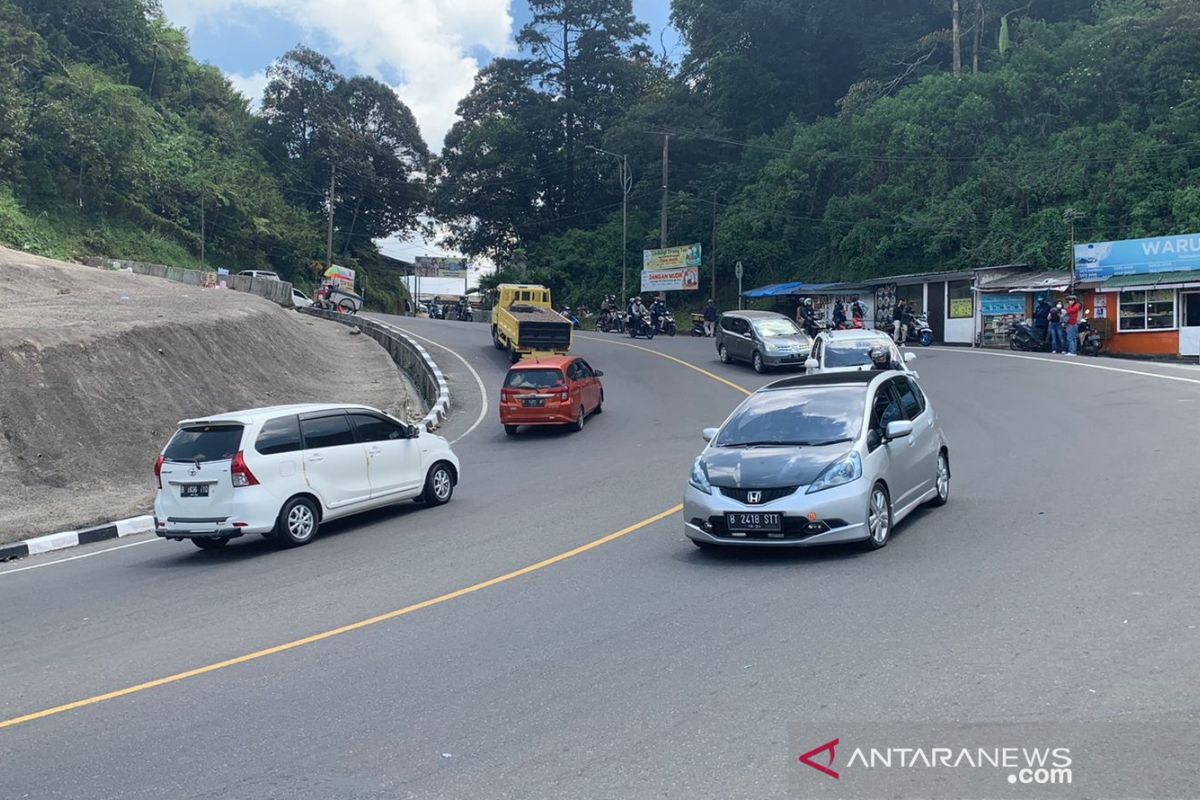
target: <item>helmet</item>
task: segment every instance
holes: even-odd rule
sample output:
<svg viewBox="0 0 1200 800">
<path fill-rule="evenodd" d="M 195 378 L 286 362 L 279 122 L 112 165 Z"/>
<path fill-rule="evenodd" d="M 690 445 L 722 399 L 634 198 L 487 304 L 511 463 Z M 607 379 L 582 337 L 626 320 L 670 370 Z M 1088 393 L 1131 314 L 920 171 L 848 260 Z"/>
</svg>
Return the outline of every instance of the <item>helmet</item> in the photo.
<svg viewBox="0 0 1200 800">
<path fill-rule="evenodd" d="M 889 348 L 882 344 L 876 344 L 871 347 L 869 351 L 869 356 L 873 366 L 878 369 L 889 369 L 891 362 L 891 353 Z"/>
<path fill-rule="evenodd" d="M 813 302 L 811 298 L 805 298 L 804 301 L 804 305 L 812 307 L 813 303 Z"/>
</svg>

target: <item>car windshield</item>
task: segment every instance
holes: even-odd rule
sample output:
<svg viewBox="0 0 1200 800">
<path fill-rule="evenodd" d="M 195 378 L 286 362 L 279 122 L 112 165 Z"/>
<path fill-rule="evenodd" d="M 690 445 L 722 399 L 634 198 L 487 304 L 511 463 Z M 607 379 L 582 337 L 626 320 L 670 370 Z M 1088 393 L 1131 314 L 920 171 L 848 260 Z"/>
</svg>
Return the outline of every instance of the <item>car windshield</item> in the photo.
<svg viewBox="0 0 1200 800">
<path fill-rule="evenodd" d="M 554 369 L 521 369 L 510 371 L 506 377 L 505 388 L 522 389 L 545 389 L 563 384 L 564 380 L 561 371 Z"/>
<path fill-rule="evenodd" d="M 855 440 L 862 426 L 865 390 L 862 386 L 824 386 L 792 390 L 765 391 L 752 397 L 726 423 L 713 443 L 717 447 L 743 447 L 789 445 L 818 445 Z"/>
<path fill-rule="evenodd" d="M 777 319 L 771 319 L 754 322 L 754 328 L 760 337 L 765 338 L 789 336 L 794 336 L 802 333 L 795 323 L 786 318 L 781 317 Z"/>
<path fill-rule="evenodd" d="M 244 427 L 235 424 L 191 426 L 179 429 L 171 439 L 164 451 L 163 456 L 168 461 L 198 463 L 231 459 L 240 447 Z"/>
<path fill-rule="evenodd" d="M 872 348 L 881 342 L 867 340 L 861 340 L 852 342 L 838 343 L 830 342 L 825 351 L 825 368 L 839 368 L 869 365 L 871 361 L 869 353 Z"/>
</svg>

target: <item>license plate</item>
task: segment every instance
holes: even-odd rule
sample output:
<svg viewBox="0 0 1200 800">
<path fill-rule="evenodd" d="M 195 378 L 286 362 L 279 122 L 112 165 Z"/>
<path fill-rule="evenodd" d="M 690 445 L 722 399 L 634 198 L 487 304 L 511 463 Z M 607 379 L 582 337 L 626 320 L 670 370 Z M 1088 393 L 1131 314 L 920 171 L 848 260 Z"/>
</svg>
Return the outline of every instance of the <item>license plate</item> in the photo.
<svg viewBox="0 0 1200 800">
<path fill-rule="evenodd" d="M 186 498 L 191 497 L 209 497 L 209 484 L 185 484 L 180 487 L 182 497 Z"/>
<path fill-rule="evenodd" d="M 525 407 L 544 407 L 544 398 L 524 398 L 521 404 Z"/>
<path fill-rule="evenodd" d="M 781 513 L 757 512 L 729 512 L 725 514 L 727 530 L 731 533 L 742 532 L 778 532 L 782 530 L 782 517 Z"/>
</svg>

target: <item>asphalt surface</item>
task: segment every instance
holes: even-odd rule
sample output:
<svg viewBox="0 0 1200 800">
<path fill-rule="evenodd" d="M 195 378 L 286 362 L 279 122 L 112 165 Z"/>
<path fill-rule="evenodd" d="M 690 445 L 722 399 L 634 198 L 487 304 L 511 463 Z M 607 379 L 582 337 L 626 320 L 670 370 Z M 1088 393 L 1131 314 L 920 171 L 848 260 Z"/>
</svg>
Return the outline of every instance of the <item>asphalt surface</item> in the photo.
<svg viewBox="0 0 1200 800">
<path fill-rule="evenodd" d="M 445 349 L 430 347 L 450 380 L 455 410 L 443 431 L 463 460 L 464 478 L 451 504 L 431 511 L 409 505 L 334 524 L 310 546 L 281 552 L 250 536 L 212 554 L 172 541 L 84 549 L 0 566 L 0 722 L 252 653 L 471 587 L 471 591 L 336 636 L 0 730 L 4 798 L 762 798 L 787 796 L 787 771 L 797 755 L 788 727 L 819 721 L 883 719 L 970 722 L 1195 719 L 1200 713 L 1200 594 L 1195 453 L 1200 452 L 1200 372 L 1109 360 L 994 355 L 930 348 L 914 364 L 950 440 L 953 477 L 950 505 L 910 516 L 886 549 L 709 554 L 685 541 L 678 514 L 495 585 L 477 585 L 614 534 L 677 505 L 704 426 L 717 425 L 744 396 L 728 385 L 655 354 L 664 353 L 750 390 L 766 382 L 745 366 L 717 364 L 711 341 L 682 338 L 646 342 L 593 334 L 577 337 L 575 350 L 605 372 L 606 408 L 582 433 L 539 431 L 505 438 L 494 405 L 507 364 L 482 325 L 393 318 L 398 325 L 460 353 L 484 382 L 486 407 L 472 371 Z M 1150 784 L 1142 796 L 1196 796 L 1174 784 Z M 1135 767 L 1109 764 L 1113 781 Z"/>
</svg>

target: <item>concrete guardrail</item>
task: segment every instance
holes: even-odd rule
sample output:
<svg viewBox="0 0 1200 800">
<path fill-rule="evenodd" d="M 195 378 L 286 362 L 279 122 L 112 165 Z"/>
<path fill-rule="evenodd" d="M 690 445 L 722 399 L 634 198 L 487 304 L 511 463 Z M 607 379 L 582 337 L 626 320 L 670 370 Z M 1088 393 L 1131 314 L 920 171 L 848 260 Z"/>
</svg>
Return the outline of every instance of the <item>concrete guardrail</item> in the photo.
<svg viewBox="0 0 1200 800">
<path fill-rule="evenodd" d="M 148 275 L 190 285 L 215 287 L 219 280 L 224 280 L 227 288 L 261 296 L 284 307 L 292 308 L 292 284 L 287 281 L 236 275 L 218 277 L 216 271 L 205 271 L 125 260 L 96 257 L 90 257 L 84 262 L 87 266 L 118 270 L 129 270 L 136 274 Z"/>
<path fill-rule="evenodd" d="M 420 423 L 429 431 L 437 429 L 448 415 L 450 408 L 450 393 L 443 373 L 423 346 L 407 336 L 400 329 L 386 323 L 352 314 L 313 308 L 304 308 L 304 313 L 341 323 L 348 326 L 358 328 L 385 348 L 393 360 L 405 373 L 417 388 L 429 410 Z"/>
</svg>

